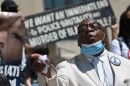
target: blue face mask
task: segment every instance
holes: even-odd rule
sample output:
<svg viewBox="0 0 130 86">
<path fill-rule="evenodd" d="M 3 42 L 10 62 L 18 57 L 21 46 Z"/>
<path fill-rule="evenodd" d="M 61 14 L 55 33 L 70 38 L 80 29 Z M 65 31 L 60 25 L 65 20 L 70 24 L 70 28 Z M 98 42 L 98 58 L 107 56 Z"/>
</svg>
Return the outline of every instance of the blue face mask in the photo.
<svg viewBox="0 0 130 86">
<path fill-rule="evenodd" d="M 80 52 L 87 55 L 96 55 L 101 52 L 104 48 L 104 46 L 101 41 L 101 40 L 97 42 L 92 44 L 81 44 Z"/>
</svg>

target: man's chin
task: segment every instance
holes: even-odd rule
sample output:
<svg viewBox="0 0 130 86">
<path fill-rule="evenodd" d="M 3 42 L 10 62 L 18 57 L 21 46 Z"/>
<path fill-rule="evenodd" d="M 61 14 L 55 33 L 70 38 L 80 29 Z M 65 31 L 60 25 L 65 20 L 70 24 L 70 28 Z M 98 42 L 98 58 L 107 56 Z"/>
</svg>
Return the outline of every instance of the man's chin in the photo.
<svg viewBox="0 0 130 86">
<path fill-rule="evenodd" d="M 90 38 L 86 40 L 89 41 L 85 43 L 87 44 L 91 44 L 97 42 L 94 38 Z"/>
</svg>

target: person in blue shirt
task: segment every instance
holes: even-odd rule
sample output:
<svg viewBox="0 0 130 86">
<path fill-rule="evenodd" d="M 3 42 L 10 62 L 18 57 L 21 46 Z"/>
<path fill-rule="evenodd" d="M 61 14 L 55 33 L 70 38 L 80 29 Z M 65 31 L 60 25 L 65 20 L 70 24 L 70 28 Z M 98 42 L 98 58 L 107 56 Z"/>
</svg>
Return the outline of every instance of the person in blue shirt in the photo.
<svg viewBox="0 0 130 86">
<path fill-rule="evenodd" d="M 122 14 L 120 18 L 119 26 L 119 35 L 117 32 L 118 28 L 118 27 L 112 27 L 113 31 L 113 34 L 115 34 L 115 36 L 112 41 L 110 47 L 110 51 L 119 55 L 123 56 L 125 58 L 130 59 L 130 4 L 127 8 Z M 116 33 L 114 33 L 115 31 Z"/>
</svg>

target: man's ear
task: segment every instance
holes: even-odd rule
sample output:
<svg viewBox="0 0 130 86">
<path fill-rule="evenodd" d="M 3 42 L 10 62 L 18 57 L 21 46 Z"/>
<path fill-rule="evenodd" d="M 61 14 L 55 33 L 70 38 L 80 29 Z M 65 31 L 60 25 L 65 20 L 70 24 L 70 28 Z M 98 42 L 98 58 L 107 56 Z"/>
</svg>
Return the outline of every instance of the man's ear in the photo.
<svg viewBox="0 0 130 86">
<path fill-rule="evenodd" d="M 109 44 L 107 36 L 105 34 L 105 37 L 103 41 L 101 42 L 103 43 L 105 48 L 109 50 Z"/>
<path fill-rule="evenodd" d="M 106 43 L 107 39 L 107 37 L 105 33 L 104 32 L 104 37 L 102 41 L 104 45 Z"/>
</svg>

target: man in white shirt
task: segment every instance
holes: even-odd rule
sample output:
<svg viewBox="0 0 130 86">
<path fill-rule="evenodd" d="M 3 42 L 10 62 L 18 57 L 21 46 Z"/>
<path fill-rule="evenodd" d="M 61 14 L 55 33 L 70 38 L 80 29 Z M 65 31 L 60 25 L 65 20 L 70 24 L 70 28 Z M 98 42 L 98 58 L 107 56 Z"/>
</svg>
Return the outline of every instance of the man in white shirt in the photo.
<svg viewBox="0 0 130 86">
<path fill-rule="evenodd" d="M 52 75 L 50 75 L 51 71 L 50 68 L 52 67 L 51 64 L 50 60 L 44 56 L 43 56 L 39 54 L 32 54 L 31 57 L 37 59 L 37 61 L 35 61 L 33 69 L 38 72 L 42 72 L 40 73 L 44 75 L 43 76 L 47 78 L 47 80 L 48 86 L 130 86 L 130 68 L 129 70 L 130 65 L 130 61 L 119 56 L 106 50 L 104 46 L 103 42 L 105 38 L 105 33 L 104 33 L 102 25 L 97 21 L 93 19 L 89 18 L 86 18 L 80 23 L 77 29 L 78 31 L 78 45 L 80 48 L 80 54 L 69 60 L 61 62 L 61 63 L 57 65 L 56 70 L 56 74 Z M 47 72 L 42 71 L 44 70 L 47 70 Z M 49 68 L 48 66 L 49 64 Z"/>
</svg>

